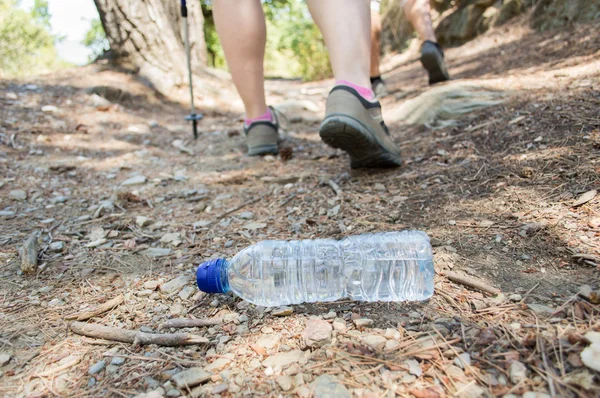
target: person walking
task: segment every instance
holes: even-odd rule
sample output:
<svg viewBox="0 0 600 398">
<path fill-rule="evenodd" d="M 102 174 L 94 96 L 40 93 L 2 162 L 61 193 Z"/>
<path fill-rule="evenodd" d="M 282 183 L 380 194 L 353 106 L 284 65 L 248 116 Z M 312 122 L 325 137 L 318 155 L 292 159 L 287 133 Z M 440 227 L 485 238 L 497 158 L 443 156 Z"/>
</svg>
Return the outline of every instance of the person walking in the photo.
<svg viewBox="0 0 600 398">
<path fill-rule="evenodd" d="M 321 139 L 331 147 L 341 149 L 349 154 L 352 168 L 379 168 L 400 166 L 402 162 L 399 148 L 393 141 L 382 116 L 380 103 L 376 100 L 369 80 L 371 43 L 371 22 L 369 0 L 306 0 L 309 11 L 323 35 L 329 54 L 333 72 L 336 81 L 327 99 L 326 114 L 319 131 Z M 272 109 L 266 105 L 264 83 L 264 60 L 266 40 L 266 26 L 261 0 L 213 0 L 213 16 L 233 81 L 244 104 L 246 114 L 244 124 L 248 153 L 252 156 L 278 153 L 279 125 Z"/>
<path fill-rule="evenodd" d="M 451 79 L 447 69 L 443 51 L 437 42 L 431 17 L 430 0 L 399 0 L 405 17 L 413 27 L 419 37 L 423 42 L 421 49 L 421 63 L 428 73 L 430 86 L 431 85 Z M 370 77 L 372 88 L 378 98 L 387 94 L 385 83 L 381 78 L 380 67 L 381 38 L 382 26 L 380 11 L 380 4 L 379 0 L 373 0 L 371 3 L 371 16 L 372 20 L 371 29 L 371 56 Z"/>
</svg>

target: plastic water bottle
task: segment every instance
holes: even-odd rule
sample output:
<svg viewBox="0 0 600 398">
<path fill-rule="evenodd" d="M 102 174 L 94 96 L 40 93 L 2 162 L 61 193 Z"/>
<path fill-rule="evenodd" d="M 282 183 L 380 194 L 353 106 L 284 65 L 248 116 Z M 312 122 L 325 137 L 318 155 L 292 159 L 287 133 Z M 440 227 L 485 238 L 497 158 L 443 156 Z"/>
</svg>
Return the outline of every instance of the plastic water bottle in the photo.
<svg viewBox="0 0 600 398">
<path fill-rule="evenodd" d="M 199 265 L 197 272 L 198 289 L 208 293 L 226 293 L 230 290 L 247 301 L 260 306 L 275 306 L 313 302 L 327 302 L 345 298 L 360 301 L 409 301 L 426 300 L 432 296 L 434 287 L 434 271 L 432 251 L 429 238 L 423 231 L 403 231 L 352 236 L 339 240 L 328 239 L 293 241 L 264 241 L 245 248 L 230 261 L 223 259 L 212 260 Z"/>
</svg>

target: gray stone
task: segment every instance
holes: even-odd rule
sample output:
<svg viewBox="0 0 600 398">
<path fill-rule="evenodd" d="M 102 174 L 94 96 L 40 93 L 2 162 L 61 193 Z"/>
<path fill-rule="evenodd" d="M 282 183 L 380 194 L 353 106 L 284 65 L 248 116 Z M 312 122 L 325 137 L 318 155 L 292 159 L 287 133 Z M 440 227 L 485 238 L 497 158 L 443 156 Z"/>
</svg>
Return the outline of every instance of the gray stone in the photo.
<svg viewBox="0 0 600 398">
<path fill-rule="evenodd" d="M 178 388 L 182 389 L 186 387 L 192 387 L 198 385 L 207 381 L 211 378 L 211 374 L 207 372 L 203 369 L 199 367 L 195 367 L 181 372 L 173 376 L 172 380 Z"/>
<path fill-rule="evenodd" d="M 188 300 L 197 290 L 197 288 L 187 285 L 189 286 L 184 286 L 182 290 L 178 294 L 180 298 L 184 300 Z"/>
<path fill-rule="evenodd" d="M 246 220 L 250 220 L 254 218 L 254 213 L 250 211 L 246 211 L 239 214 L 239 217 Z"/>
<path fill-rule="evenodd" d="M 152 280 L 144 283 L 144 288 L 148 290 L 156 290 L 156 288 L 161 284 L 157 281 Z"/>
<path fill-rule="evenodd" d="M 9 193 L 9 197 L 15 200 L 21 201 L 25 201 L 27 198 L 27 192 L 23 190 L 11 190 Z"/>
<path fill-rule="evenodd" d="M 279 336 L 274 334 L 268 334 L 259 338 L 256 343 L 259 346 L 268 349 L 273 348 L 279 341 Z"/>
<path fill-rule="evenodd" d="M 351 398 L 351 394 L 346 388 L 339 380 L 334 377 L 330 375 L 321 375 L 315 380 L 313 390 L 313 394 L 314 398 L 328 398 L 332 397 L 341 398 Z"/>
<path fill-rule="evenodd" d="M 110 374 L 112 374 L 116 373 L 119 369 L 119 367 L 115 365 L 111 365 L 109 364 L 106 368 L 106 372 Z"/>
<path fill-rule="evenodd" d="M 509 372 L 510 379 L 513 384 L 517 384 L 521 381 L 526 379 L 528 372 L 526 366 L 522 363 L 518 361 L 515 361 L 511 363 L 508 370 Z"/>
<path fill-rule="evenodd" d="M 52 242 L 49 246 L 50 250 L 54 252 L 61 252 L 64 250 L 65 246 L 65 242 L 59 241 L 55 241 L 57 242 Z"/>
<path fill-rule="evenodd" d="M 179 246 L 182 242 L 180 233 L 166 233 L 160 240 L 161 243 L 171 244 L 173 246 Z"/>
<path fill-rule="evenodd" d="M 180 396 L 181 394 L 179 390 L 175 389 L 171 389 L 167 391 L 166 395 L 167 397 L 171 397 L 175 398 Z"/>
<path fill-rule="evenodd" d="M 280 387 L 283 391 L 289 391 L 293 386 L 293 381 L 291 377 L 287 375 L 280 375 L 282 376 L 277 376 L 275 380 Z"/>
<path fill-rule="evenodd" d="M 148 257 L 155 258 L 163 257 L 167 256 L 171 254 L 172 250 L 167 248 L 149 248 L 140 252 L 140 254 Z"/>
<path fill-rule="evenodd" d="M 105 368 L 106 364 L 107 363 L 103 360 L 101 360 L 90 367 L 88 371 L 88 374 L 93 375 L 101 372 Z"/>
<path fill-rule="evenodd" d="M 293 313 L 293 309 L 290 307 L 281 307 L 272 311 L 272 315 L 275 316 L 282 317 L 291 315 Z"/>
<path fill-rule="evenodd" d="M 356 326 L 359 327 L 367 327 L 372 325 L 374 321 L 371 319 L 363 318 L 359 318 L 361 319 L 356 319 L 353 321 Z"/>
<path fill-rule="evenodd" d="M 513 301 L 514 302 L 518 302 L 522 300 L 522 296 L 519 294 L 512 294 L 508 296 L 509 300 Z"/>
<path fill-rule="evenodd" d="M 12 211 L 9 211 L 3 210 L 4 211 L 0 211 L 0 217 L 4 217 L 7 218 L 12 217 L 16 214 Z"/>
<path fill-rule="evenodd" d="M 59 112 L 59 108 L 55 106 L 51 105 L 46 105 L 41 108 L 42 112 L 49 114 L 57 113 Z"/>
<path fill-rule="evenodd" d="M 230 363 L 233 358 L 234 354 L 226 354 L 226 355 L 218 358 L 214 361 L 205 367 L 205 371 L 210 372 L 220 371 L 221 370 Z"/>
<path fill-rule="evenodd" d="M 414 359 L 410 359 L 405 361 L 405 365 L 409 368 L 408 370 L 409 374 L 419 377 L 422 375 L 422 370 L 421 366 L 418 361 Z"/>
<path fill-rule="evenodd" d="M 306 322 L 306 326 L 302 334 L 303 341 L 306 347 L 320 347 L 327 344 L 331 343 L 332 327 L 327 321 L 318 319 L 311 319 Z"/>
<path fill-rule="evenodd" d="M 303 355 L 303 352 L 300 350 L 293 350 L 288 352 L 275 354 L 270 356 L 263 361 L 263 366 L 268 367 L 274 368 L 284 369 L 290 366 L 291 364 L 299 362 Z"/>
<path fill-rule="evenodd" d="M 142 228 L 150 224 L 151 223 L 151 219 L 147 217 L 143 216 L 137 216 L 136 219 L 136 225 L 141 228 Z"/>
<path fill-rule="evenodd" d="M 12 356 L 10 355 L 12 354 L 4 353 L 0 353 L 0 367 L 6 365 L 10 360 Z"/>
<path fill-rule="evenodd" d="M 538 304 L 528 304 L 528 308 L 538 314 L 543 315 L 550 315 L 554 313 L 555 309 L 552 308 L 544 305 Z"/>
<path fill-rule="evenodd" d="M 122 357 L 113 357 L 110 364 L 112 365 L 119 366 L 123 365 L 125 363 L 126 359 Z"/>
<path fill-rule="evenodd" d="M 93 387 L 96 383 L 96 379 L 93 377 L 92 377 L 88 380 L 87 387 L 89 388 Z"/>
<path fill-rule="evenodd" d="M 147 179 L 145 176 L 141 175 L 137 175 L 126 180 L 121 183 L 121 186 L 125 186 L 138 185 L 146 183 Z"/>
<path fill-rule="evenodd" d="M 469 354 L 467 353 L 463 353 L 454 359 L 454 364 L 464 370 L 467 367 L 471 365 L 471 358 Z"/>
<path fill-rule="evenodd" d="M 386 337 L 375 335 L 370 335 L 362 337 L 362 341 L 367 345 L 373 349 L 378 351 L 383 349 L 387 341 Z"/>
<path fill-rule="evenodd" d="M 324 315 L 323 314 L 323 319 L 325 319 L 327 320 L 336 318 L 337 314 L 335 313 L 337 312 L 331 311 Z"/>
</svg>

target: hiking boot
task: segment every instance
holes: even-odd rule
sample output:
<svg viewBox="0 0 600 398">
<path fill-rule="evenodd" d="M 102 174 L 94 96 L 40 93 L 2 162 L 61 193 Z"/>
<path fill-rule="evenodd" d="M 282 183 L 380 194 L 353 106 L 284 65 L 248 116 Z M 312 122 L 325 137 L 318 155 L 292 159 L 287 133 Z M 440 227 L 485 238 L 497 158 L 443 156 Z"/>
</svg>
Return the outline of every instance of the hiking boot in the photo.
<svg viewBox="0 0 600 398">
<path fill-rule="evenodd" d="M 378 99 L 382 98 L 388 95 L 389 94 L 387 90 L 385 82 L 379 77 L 375 78 L 371 78 L 371 88 L 375 95 L 375 98 Z"/>
<path fill-rule="evenodd" d="M 353 88 L 339 84 L 332 89 L 327 100 L 326 115 L 320 127 L 320 136 L 325 143 L 334 148 L 342 149 L 350 155 L 352 168 L 378 168 L 397 167 L 401 165 L 400 150 L 391 139 L 388 128 L 383 121 L 381 111 L 381 106 L 378 101 L 370 102 L 365 99 Z"/>
<path fill-rule="evenodd" d="M 244 130 L 246 137 L 246 141 L 248 148 L 248 156 L 257 156 L 269 154 L 278 154 L 279 128 L 278 120 L 276 114 L 273 109 L 269 107 L 274 120 L 272 121 L 256 121 L 247 126 L 244 126 Z"/>
<path fill-rule="evenodd" d="M 429 75 L 429 84 L 432 85 L 444 81 L 451 80 L 447 70 L 444 58 L 444 53 L 437 43 L 429 41 L 425 41 L 422 46 L 421 51 L 421 62 L 423 66 L 427 71 Z"/>
</svg>

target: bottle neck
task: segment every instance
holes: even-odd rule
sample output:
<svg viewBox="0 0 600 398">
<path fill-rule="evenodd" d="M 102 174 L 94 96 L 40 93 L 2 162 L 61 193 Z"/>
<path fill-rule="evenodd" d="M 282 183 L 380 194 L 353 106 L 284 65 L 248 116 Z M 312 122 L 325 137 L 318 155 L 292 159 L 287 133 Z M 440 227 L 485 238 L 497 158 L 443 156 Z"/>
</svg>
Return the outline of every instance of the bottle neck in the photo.
<svg viewBox="0 0 600 398">
<path fill-rule="evenodd" d="M 226 293 L 230 291 L 230 287 L 229 285 L 227 269 L 229 265 L 228 261 L 224 259 L 223 260 L 218 262 L 218 267 L 219 267 L 218 271 L 220 276 L 219 280 L 220 284 L 220 290 L 224 293 Z"/>
</svg>

